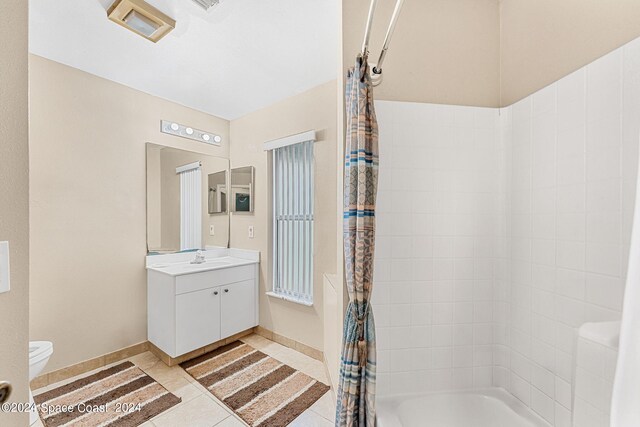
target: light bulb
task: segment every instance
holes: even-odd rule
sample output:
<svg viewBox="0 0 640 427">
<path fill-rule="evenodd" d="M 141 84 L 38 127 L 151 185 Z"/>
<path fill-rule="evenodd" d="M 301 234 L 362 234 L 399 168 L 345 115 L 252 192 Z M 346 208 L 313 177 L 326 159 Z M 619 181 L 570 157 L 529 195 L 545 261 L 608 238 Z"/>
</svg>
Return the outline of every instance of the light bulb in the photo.
<svg viewBox="0 0 640 427">
<path fill-rule="evenodd" d="M 192 128 L 188 127 L 185 130 L 185 131 L 188 135 L 192 135 L 194 131 L 193 130 Z"/>
<path fill-rule="evenodd" d="M 221 137 L 217 135 L 214 138 L 214 142 L 219 143 L 221 142 Z"/>
<path fill-rule="evenodd" d="M 202 137 L 203 140 L 208 142 L 210 139 L 211 138 L 210 135 L 206 134 L 203 134 Z"/>
<path fill-rule="evenodd" d="M 173 131 L 177 131 L 179 129 L 179 125 L 176 123 L 172 123 L 170 126 Z"/>
</svg>

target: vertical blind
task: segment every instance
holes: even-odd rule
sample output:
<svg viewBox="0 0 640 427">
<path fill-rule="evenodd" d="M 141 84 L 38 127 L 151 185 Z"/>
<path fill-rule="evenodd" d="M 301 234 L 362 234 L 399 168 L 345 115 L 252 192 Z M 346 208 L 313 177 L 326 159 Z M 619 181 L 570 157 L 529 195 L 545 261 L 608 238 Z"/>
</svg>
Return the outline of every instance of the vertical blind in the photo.
<svg viewBox="0 0 640 427">
<path fill-rule="evenodd" d="M 176 168 L 176 172 L 180 175 L 180 250 L 195 249 L 201 249 L 202 233 L 202 182 L 200 162 L 196 162 Z"/>
<path fill-rule="evenodd" d="M 313 302 L 313 239 L 314 187 L 313 140 L 273 149 L 273 231 L 274 263 L 273 292 L 285 298 L 308 304 Z"/>
</svg>

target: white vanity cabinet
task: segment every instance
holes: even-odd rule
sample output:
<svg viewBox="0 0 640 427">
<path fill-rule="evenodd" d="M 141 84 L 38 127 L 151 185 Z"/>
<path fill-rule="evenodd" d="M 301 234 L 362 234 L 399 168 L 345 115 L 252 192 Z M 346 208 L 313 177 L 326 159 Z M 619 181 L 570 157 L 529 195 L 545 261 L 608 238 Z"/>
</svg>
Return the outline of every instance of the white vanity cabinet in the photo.
<svg viewBox="0 0 640 427">
<path fill-rule="evenodd" d="M 217 341 L 221 339 L 221 304 L 220 287 L 176 295 L 175 305 L 176 315 L 175 351 L 176 355 L 184 354 Z M 156 344 L 166 352 L 168 351 Z"/>
<path fill-rule="evenodd" d="M 253 304 L 256 299 L 254 295 L 256 294 L 255 283 L 251 280 L 235 283 L 230 285 L 221 287 L 221 317 L 226 320 L 221 325 L 221 333 L 223 337 L 227 337 L 250 328 L 256 326 L 258 322 L 255 318 Z"/>
<path fill-rule="evenodd" d="M 184 263 L 180 266 L 148 267 L 148 340 L 171 357 L 175 358 L 190 352 L 256 326 L 258 322 L 258 263 L 245 260 L 232 260 L 230 264 L 223 264 L 219 261 L 212 261 L 213 268 L 208 269 L 206 263 L 201 266 Z"/>
</svg>

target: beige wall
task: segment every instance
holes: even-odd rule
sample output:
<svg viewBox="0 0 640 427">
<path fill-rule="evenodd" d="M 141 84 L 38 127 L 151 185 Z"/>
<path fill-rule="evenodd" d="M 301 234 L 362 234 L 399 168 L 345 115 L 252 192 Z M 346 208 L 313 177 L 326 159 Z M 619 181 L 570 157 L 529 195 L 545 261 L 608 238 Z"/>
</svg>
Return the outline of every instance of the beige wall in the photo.
<svg viewBox="0 0 640 427">
<path fill-rule="evenodd" d="M 337 170 L 336 155 L 337 81 L 332 81 L 231 122 L 231 137 L 232 141 L 230 154 L 232 167 L 256 166 L 255 215 L 231 215 L 231 247 L 259 250 L 261 254 L 260 282 L 260 325 L 275 332 L 320 350 L 323 348 L 322 287 L 322 274 L 336 272 L 336 220 L 337 210 L 335 193 Z M 271 229 L 269 157 L 262 144 L 267 141 L 306 131 L 314 128 L 318 133 L 318 140 L 314 147 L 316 173 L 314 231 L 314 304 L 312 308 L 266 296 L 265 292 L 271 289 L 271 254 L 270 233 Z M 255 226 L 255 239 L 248 239 L 248 225 Z"/>
<path fill-rule="evenodd" d="M 635 0 L 501 0 L 501 101 L 501 105 L 509 105 L 550 84 L 631 40 L 640 36 L 640 2 Z"/>
<path fill-rule="evenodd" d="M 31 282 L 30 338 L 54 341 L 54 353 L 46 370 L 52 370 L 113 351 L 146 340 L 146 273 L 143 265 L 146 252 L 145 142 L 151 142 L 228 158 L 229 125 L 227 121 L 160 99 L 78 70 L 35 56 L 30 56 L 30 206 Z M 160 133 L 160 119 L 173 120 L 220 134 L 223 138 L 222 147 L 215 147 Z M 26 218 L 26 210 L 18 215 Z"/>
<path fill-rule="evenodd" d="M 4 316 L 0 325 L 0 381 L 10 381 L 15 389 L 11 397 L 11 402 L 26 402 L 28 398 L 28 326 L 29 262 L 28 149 L 28 128 L 27 33 L 28 21 L 27 2 L 23 0 L 5 0 L 0 3 L 0 38 L 3 42 L 3 51 L 0 57 L 0 148 L 0 241 L 8 240 L 10 244 L 10 269 L 11 291 L 0 295 L 0 312 Z M 0 425 L 10 427 L 27 425 L 27 414 L 0 412 Z"/>
<path fill-rule="evenodd" d="M 384 66 L 384 83 L 374 91 L 376 99 L 484 106 L 499 106 L 499 23 L 498 0 L 406 0 L 397 25 Z M 344 63 L 346 67 L 352 66 L 361 48 L 370 0 L 344 0 L 343 5 L 343 35 Z M 395 1 L 378 1 L 370 45 L 371 62 L 377 61 Z"/>
<path fill-rule="evenodd" d="M 576 70 L 640 35 L 640 1 L 630 0 L 406 0 L 384 66 L 384 83 L 375 89 L 376 99 L 494 107 L 509 105 Z M 343 42 L 345 67 L 351 66 L 361 47 L 370 0 L 343 0 Z M 370 46 L 372 63 L 377 60 L 395 1 L 378 1 Z"/>
</svg>

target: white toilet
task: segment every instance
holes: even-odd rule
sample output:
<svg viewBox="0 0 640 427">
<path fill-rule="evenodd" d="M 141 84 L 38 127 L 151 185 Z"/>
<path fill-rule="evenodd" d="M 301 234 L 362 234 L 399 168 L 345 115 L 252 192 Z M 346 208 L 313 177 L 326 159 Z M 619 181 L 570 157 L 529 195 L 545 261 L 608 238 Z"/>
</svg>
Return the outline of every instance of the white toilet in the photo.
<svg viewBox="0 0 640 427">
<path fill-rule="evenodd" d="M 29 382 L 42 372 L 53 352 L 53 344 L 48 341 L 33 341 L 29 343 Z M 30 412 L 30 425 L 34 424 L 39 418 L 37 410 L 35 410 Z M 33 404 L 33 396 L 31 390 L 29 390 L 30 403 Z"/>
</svg>

